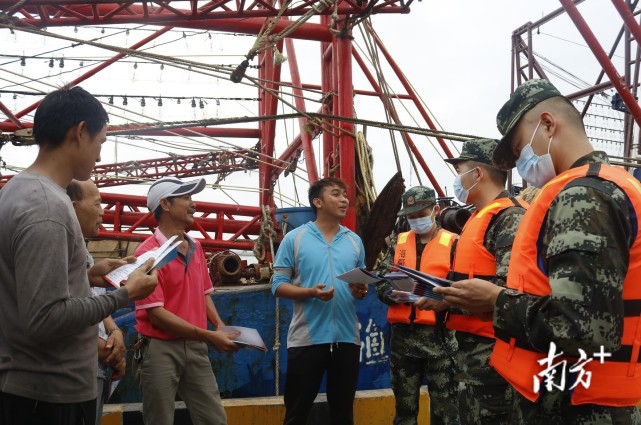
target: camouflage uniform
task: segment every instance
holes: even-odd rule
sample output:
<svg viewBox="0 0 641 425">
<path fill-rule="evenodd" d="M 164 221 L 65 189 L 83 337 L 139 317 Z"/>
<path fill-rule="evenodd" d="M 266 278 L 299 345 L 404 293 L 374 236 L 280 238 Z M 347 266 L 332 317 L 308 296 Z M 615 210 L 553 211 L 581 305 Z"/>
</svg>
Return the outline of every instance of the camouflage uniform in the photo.
<svg viewBox="0 0 641 425">
<path fill-rule="evenodd" d="M 518 339 L 527 341 L 536 349 L 547 352 L 552 340 L 565 355 L 579 357 L 578 348 L 590 353 L 599 352 L 602 345 L 606 352 L 616 350 L 620 343 L 623 319 L 623 307 L 620 301 L 623 281 L 629 265 L 629 247 L 632 242 L 631 219 L 627 196 L 614 183 L 593 177 L 584 177 L 574 181 L 571 187 L 563 189 L 551 204 L 543 224 L 542 244 L 540 250 L 543 265 L 548 275 L 552 294 L 541 297 L 506 289 L 498 297 L 494 312 L 494 327 Z M 512 423 L 556 425 L 565 424 L 595 425 L 600 424 L 641 424 L 641 415 L 636 407 L 611 407 L 592 404 L 570 405 L 571 391 L 543 391 L 534 404 L 513 390 L 515 401 Z M 497 118 L 500 130 L 507 135 L 527 110 L 539 102 L 559 93 L 549 82 L 540 80 L 531 80 L 514 95 L 524 97 L 515 101 L 527 105 L 516 110 L 507 104 Z M 514 165 L 515 158 L 511 152 L 509 138 L 504 137 L 494 156 L 495 162 L 505 169 Z M 571 169 L 589 163 L 609 163 L 604 152 L 593 152 L 575 161 Z"/>
<path fill-rule="evenodd" d="M 416 425 L 419 411 L 420 386 L 427 377 L 430 402 L 430 425 L 458 424 L 458 408 L 456 402 L 458 395 L 457 384 L 455 380 L 456 366 L 454 355 L 457 348 L 453 333 L 445 328 L 442 324 L 435 326 L 413 323 L 409 324 L 393 323 L 391 327 L 390 356 L 390 371 L 391 385 L 395 396 L 396 410 L 393 425 Z M 435 204 L 434 190 L 418 186 L 407 191 L 403 198 L 405 208 L 398 215 L 410 214 Z M 396 303 L 388 296 L 392 286 L 389 280 L 377 285 L 377 293 L 380 300 L 390 306 Z M 395 237 L 379 270 L 387 271 L 387 266 L 393 263 L 396 241 Z M 416 264 L 420 264 L 425 245 L 417 238 Z M 414 197 L 415 206 L 407 208 L 408 194 Z M 419 205 L 421 200 L 431 198 L 430 205 Z"/>
<path fill-rule="evenodd" d="M 492 425 L 509 424 L 509 418 L 512 407 L 512 393 L 510 385 L 488 364 L 495 343 L 495 339 L 457 331 L 456 336 L 459 348 L 457 358 L 459 370 L 459 416 L 462 424 L 485 424 Z M 512 244 L 520 222 L 525 211 L 523 208 L 514 206 L 501 211 L 488 226 L 483 243 L 484 247 L 496 258 L 496 277 L 490 281 L 498 286 L 505 287 Z M 476 139 L 465 142 L 460 157 L 445 161 L 452 163 L 471 161 L 492 165 L 492 154 L 498 141 L 487 139 Z M 496 199 L 509 197 L 509 193 L 503 190 Z M 461 315 L 467 312 L 456 310 Z"/>
</svg>

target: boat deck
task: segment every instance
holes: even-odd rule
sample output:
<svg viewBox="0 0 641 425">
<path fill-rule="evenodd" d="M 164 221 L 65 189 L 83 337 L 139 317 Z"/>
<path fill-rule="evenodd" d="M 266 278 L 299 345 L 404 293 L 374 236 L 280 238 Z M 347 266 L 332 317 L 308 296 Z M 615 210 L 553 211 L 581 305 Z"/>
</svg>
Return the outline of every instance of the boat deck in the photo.
<svg viewBox="0 0 641 425">
<path fill-rule="evenodd" d="M 226 399 L 223 402 L 228 418 L 228 425 L 281 425 L 283 421 L 285 410 L 282 396 L 266 397 Z M 393 422 L 394 410 L 394 398 L 391 389 L 367 390 L 357 392 L 354 405 L 355 425 L 388 425 Z M 129 403 L 127 404 L 107 404 L 104 409 L 102 425 L 143 425 L 141 411 L 141 403 Z M 326 394 L 318 394 L 307 425 L 327 425 L 329 421 Z M 429 425 L 428 402 L 427 389 L 421 389 L 419 425 Z M 175 425 L 186 425 L 191 424 L 188 413 L 183 402 L 176 402 Z"/>
</svg>

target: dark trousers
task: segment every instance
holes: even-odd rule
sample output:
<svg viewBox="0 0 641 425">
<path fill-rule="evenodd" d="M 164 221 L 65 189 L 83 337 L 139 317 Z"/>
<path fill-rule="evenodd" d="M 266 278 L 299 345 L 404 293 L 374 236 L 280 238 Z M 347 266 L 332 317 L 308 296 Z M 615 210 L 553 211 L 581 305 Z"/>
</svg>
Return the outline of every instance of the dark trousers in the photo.
<svg viewBox="0 0 641 425">
<path fill-rule="evenodd" d="M 354 425 L 353 404 L 358 377 L 360 347 L 354 344 L 346 343 L 322 344 L 303 347 L 288 348 L 288 354 L 287 373 L 284 398 L 286 410 L 284 425 L 305 425 L 314 401 L 317 395 L 325 371 L 327 371 L 327 397 L 330 413 L 330 425 Z"/>
<path fill-rule="evenodd" d="M 51 403 L 39 401 L 6 393 L 0 392 L 0 425 L 95 425 L 96 421 L 96 399 L 77 403 Z"/>
</svg>

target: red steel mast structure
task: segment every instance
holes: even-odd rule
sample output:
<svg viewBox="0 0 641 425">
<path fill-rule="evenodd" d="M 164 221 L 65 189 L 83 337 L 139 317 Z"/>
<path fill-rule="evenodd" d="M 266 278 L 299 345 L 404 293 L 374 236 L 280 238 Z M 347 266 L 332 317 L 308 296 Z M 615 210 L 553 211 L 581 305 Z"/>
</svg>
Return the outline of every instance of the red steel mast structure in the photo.
<svg viewBox="0 0 641 425">
<path fill-rule="evenodd" d="M 302 155 L 310 184 L 323 176 L 335 175 L 348 182 L 350 205 L 344 224 L 354 230 L 356 224 L 355 197 L 355 149 L 354 124 L 340 117 L 354 118 L 353 98 L 355 94 L 373 96 L 384 100 L 386 95 L 361 57 L 352 45 L 351 27 L 371 14 L 408 13 L 412 0 L 306 0 L 295 3 L 279 3 L 273 0 L 216 0 L 207 2 L 187 0 L 145 1 L 75 0 L 0 0 L 0 11 L 4 14 L 0 27 L 17 29 L 68 26 L 140 24 L 161 26 L 158 30 L 130 46 L 134 52 L 173 28 L 209 30 L 259 35 L 266 26 L 273 24 L 272 34 L 288 33 L 272 45 L 257 52 L 258 79 L 263 85 L 259 89 L 258 128 L 215 126 L 173 129 L 171 134 L 203 135 L 225 138 L 257 138 L 257 146 L 249 152 L 228 151 L 223 162 L 219 153 L 96 166 L 97 184 L 102 187 L 129 183 L 126 177 L 158 177 L 171 174 L 183 177 L 232 172 L 238 170 L 258 169 L 259 203 L 274 212 L 273 188 L 280 174 Z M 263 218 L 261 207 L 198 203 L 199 216 L 194 227 L 203 234 L 204 247 L 210 251 L 235 248 L 250 249 L 249 237 L 258 235 Z M 291 87 L 295 95 L 308 88 L 321 89 L 323 101 L 319 112 L 334 116 L 334 119 L 312 120 L 303 116 L 298 119 L 300 133 L 283 152 L 275 153 L 276 121 L 260 118 L 278 116 L 279 99 L 274 94 L 282 86 Z M 144 206 L 144 198 L 102 193 L 106 208 L 105 223 L 110 225 L 100 236 L 107 238 L 142 239 L 147 236 L 137 230 L 152 227 L 151 214 L 140 212 L 139 207 Z M 321 60 L 321 84 L 311 84 L 301 81 L 293 39 L 317 41 Z M 415 91 L 372 28 L 376 45 L 407 92 L 395 97 L 412 101 L 425 121 L 425 126 L 437 130 Z M 0 131 L 10 134 L 28 131 L 33 124 L 22 119 L 38 107 L 39 101 L 19 111 L 13 111 L 0 101 L 0 112 L 7 117 L 0 124 Z M 439 195 L 445 195 L 409 134 L 403 134 L 408 146 Z M 120 52 L 69 83 L 73 86 L 93 77 L 128 54 Z M 150 135 L 168 134 L 155 128 L 113 126 L 108 130 L 122 135 L 129 131 Z M 371 90 L 354 89 L 353 71 L 359 68 L 371 84 Z M 320 15 L 320 23 L 305 22 L 292 29 L 289 25 L 297 18 L 311 14 Z M 274 60 L 275 48 L 288 55 L 288 65 L 283 65 Z M 281 81 L 281 66 L 288 66 L 292 82 Z M 311 141 L 321 133 L 322 151 L 316 152 Z M 445 156 L 452 157 L 452 153 L 442 139 L 436 138 Z M 300 96 L 295 99 L 295 108 L 304 113 L 305 106 Z M 3 175 L 0 185 L 11 177 Z M 237 219 L 238 214 L 251 219 Z M 388 111 L 390 102 L 383 102 Z"/>
<path fill-rule="evenodd" d="M 586 99 L 581 113 L 585 117 L 596 95 L 614 87 L 621 102 L 620 108 L 626 110 L 623 120 L 624 122 L 623 153 L 620 164 L 628 166 L 636 160 L 631 157 L 641 154 L 641 145 L 638 140 L 634 141 L 634 124 L 641 127 L 641 108 L 637 100 L 641 62 L 641 27 L 640 22 L 641 11 L 635 11 L 640 0 L 611 0 L 612 5 L 622 18 L 622 25 L 608 53 L 604 48 L 577 7 L 586 0 L 559 0 L 560 8 L 534 22 L 529 22 L 513 31 L 512 38 L 512 68 L 511 87 L 512 91 L 524 81 L 533 78 L 548 78 L 544 69 L 535 56 L 533 34 L 542 26 L 566 13 L 593 54 L 602 69 L 592 86 L 566 95 L 571 100 Z M 623 43 L 624 58 L 621 74 L 615 67 L 612 60 L 617 50 Z"/>
</svg>

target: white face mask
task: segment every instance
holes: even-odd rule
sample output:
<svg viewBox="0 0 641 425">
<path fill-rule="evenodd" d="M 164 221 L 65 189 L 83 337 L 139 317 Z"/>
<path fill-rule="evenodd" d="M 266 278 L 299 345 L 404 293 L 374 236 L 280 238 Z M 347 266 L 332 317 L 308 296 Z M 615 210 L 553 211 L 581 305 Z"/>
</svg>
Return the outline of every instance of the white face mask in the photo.
<svg viewBox="0 0 641 425">
<path fill-rule="evenodd" d="M 420 235 L 426 234 L 433 228 L 434 222 L 431 215 L 426 217 L 421 217 L 414 219 L 409 219 L 408 217 L 408 222 L 410 226 L 411 230 Z"/>
<path fill-rule="evenodd" d="M 461 203 L 466 204 L 468 199 L 469 193 L 478 183 L 478 181 L 473 184 L 469 189 L 465 189 L 462 184 L 462 176 L 476 169 L 477 168 L 473 168 L 461 174 L 456 176 L 453 185 L 454 192 L 456 197 Z"/>
<path fill-rule="evenodd" d="M 550 149 L 553 137 L 549 137 L 548 153 L 541 156 L 536 155 L 532 148 L 532 143 L 537 130 L 542 122 L 539 120 L 529 143 L 520 153 L 519 157 L 516 161 L 516 167 L 519 174 L 524 180 L 535 187 L 540 188 L 556 176 L 556 174 L 550 153 Z"/>
</svg>

